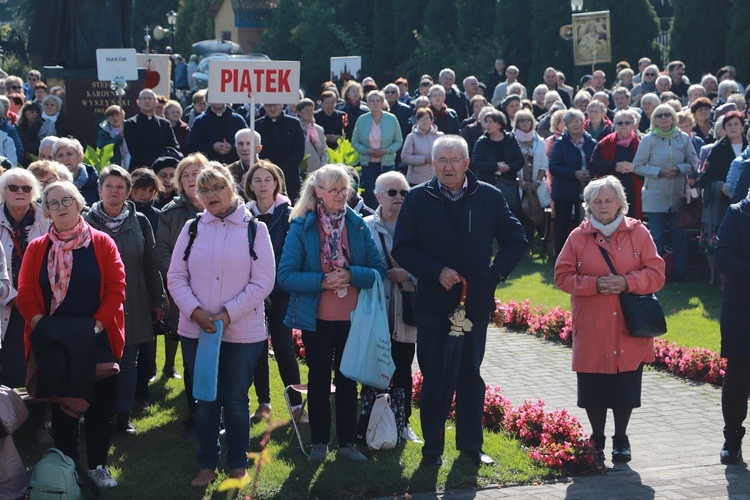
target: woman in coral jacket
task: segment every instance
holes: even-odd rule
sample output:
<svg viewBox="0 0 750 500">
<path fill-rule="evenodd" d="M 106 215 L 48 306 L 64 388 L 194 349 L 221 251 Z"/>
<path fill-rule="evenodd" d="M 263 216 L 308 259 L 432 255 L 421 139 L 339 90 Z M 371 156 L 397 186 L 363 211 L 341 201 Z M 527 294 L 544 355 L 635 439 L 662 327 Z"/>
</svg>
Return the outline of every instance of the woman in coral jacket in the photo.
<svg viewBox="0 0 750 500">
<path fill-rule="evenodd" d="M 636 219 L 627 217 L 628 205 L 624 188 L 615 176 L 606 176 L 588 183 L 584 191 L 584 207 L 587 217 L 570 235 L 562 249 L 555 266 L 555 281 L 558 287 L 571 295 L 573 338 L 572 369 L 578 374 L 578 406 L 586 410 L 592 429 L 591 437 L 603 462 L 605 441 L 604 432 L 608 409 L 612 407 L 615 425 L 612 460 L 626 462 L 631 459 L 630 445 L 626 431 L 633 408 L 640 407 L 643 364 L 654 360 L 653 338 L 635 338 L 629 334 L 619 299 L 619 293 L 651 294 L 661 289 L 665 281 L 665 265 L 648 230 Z M 612 273 L 601 251 L 608 255 L 617 274 Z"/>
<path fill-rule="evenodd" d="M 33 240 L 27 248 L 21 266 L 18 283 L 17 305 L 26 322 L 25 341 L 30 382 L 35 376 L 35 353 L 32 349 L 32 337 L 42 320 L 72 318 L 91 318 L 92 331 L 80 333 L 96 339 L 97 344 L 104 344 L 110 349 L 96 350 L 91 363 L 96 365 L 96 380 L 93 384 L 93 396 L 86 406 L 78 407 L 84 417 L 89 474 L 99 487 L 113 487 L 117 485 L 106 465 L 112 431 L 112 411 L 116 395 L 116 377 L 108 376 L 117 373 L 116 362 L 122 357 L 124 345 L 124 321 L 125 277 L 124 266 L 114 241 L 107 235 L 90 227 L 79 214 L 86 203 L 75 185 L 66 181 L 52 183 L 45 189 L 41 201 L 45 216 L 53 219 L 48 234 Z M 56 447 L 72 458 L 78 459 L 79 416 L 66 401 L 64 410 L 61 404 L 52 404 L 52 430 Z M 39 372 L 39 382 L 43 381 L 43 372 Z M 29 382 L 29 393 L 33 392 Z"/>
</svg>

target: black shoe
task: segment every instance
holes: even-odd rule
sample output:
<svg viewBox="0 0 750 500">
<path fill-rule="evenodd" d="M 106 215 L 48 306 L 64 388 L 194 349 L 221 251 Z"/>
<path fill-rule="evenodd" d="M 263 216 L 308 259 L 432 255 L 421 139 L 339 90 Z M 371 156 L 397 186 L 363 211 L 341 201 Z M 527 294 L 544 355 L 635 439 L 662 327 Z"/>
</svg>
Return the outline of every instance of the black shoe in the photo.
<svg viewBox="0 0 750 500">
<path fill-rule="evenodd" d="M 117 414 L 115 426 L 118 433 L 126 435 L 134 436 L 138 433 L 133 425 L 130 414 L 126 413 Z"/>
<path fill-rule="evenodd" d="M 613 441 L 612 462 L 628 462 L 632 459 L 629 440 L 627 436 L 613 436 Z"/>
<path fill-rule="evenodd" d="M 742 458 L 741 448 L 742 438 L 744 437 L 745 429 L 741 428 L 740 430 L 734 431 L 724 431 L 725 440 L 720 455 L 720 460 L 722 464 L 730 464 L 735 463 Z"/>
<path fill-rule="evenodd" d="M 424 455 L 421 460 L 420 466 L 433 467 L 439 467 L 443 465 L 442 459 L 440 455 Z"/>
<path fill-rule="evenodd" d="M 599 462 L 602 463 L 604 462 L 605 458 L 604 452 L 606 440 L 606 436 L 602 435 L 592 435 L 590 439 L 596 451 Z"/>
<path fill-rule="evenodd" d="M 461 451 L 461 454 L 468 458 L 477 466 L 483 466 L 481 465 L 491 466 L 495 465 L 495 461 L 488 455 L 481 450 L 477 450 L 467 451 L 463 450 L 465 451 Z"/>
</svg>

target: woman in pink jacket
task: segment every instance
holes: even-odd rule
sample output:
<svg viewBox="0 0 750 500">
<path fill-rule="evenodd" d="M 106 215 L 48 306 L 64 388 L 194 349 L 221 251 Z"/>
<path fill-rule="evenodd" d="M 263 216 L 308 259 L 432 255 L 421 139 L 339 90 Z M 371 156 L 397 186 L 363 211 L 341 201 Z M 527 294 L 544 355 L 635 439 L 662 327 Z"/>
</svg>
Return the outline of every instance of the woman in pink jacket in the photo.
<svg viewBox="0 0 750 500">
<path fill-rule="evenodd" d="M 587 217 L 569 236 L 556 262 L 554 279 L 558 287 L 571 295 L 573 338 L 572 369 L 578 373 L 578 406 L 585 408 L 592 427 L 591 438 L 597 449 L 600 461 L 604 461 L 605 427 L 608 408 L 612 408 L 615 425 L 612 460 L 626 462 L 632 458 L 626 430 L 633 408 L 640 407 L 643 363 L 654 361 L 653 339 L 632 337 L 628 331 L 619 300 L 619 293 L 651 294 L 661 289 L 665 281 L 665 267 L 648 230 L 639 220 L 627 217 L 628 205 L 623 185 L 613 176 L 606 176 L 589 183 L 584 190 L 584 207 Z M 618 274 L 613 275 L 601 251 L 606 252 Z"/>
<path fill-rule="evenodd" d="M 199 175 L 196 182 L 198 200 L 207 208 L 199 217 L 196 234 L 188 253 L 190 220 L 184 227 L 175 245 L 168 273 L 168 288 L 180 312 L 179 332 L 185 362 L 194 374 L 200 329 L 210 333 L 216 332 L 213 320 L 223 320 L 224 328 L 219 355 L 218 392 L 214 402 L 198 401 L 196 407 L 197 455 L 200 471 L 191 484 L 196 487 L 204 487 L 216 478 L 220 451 L 218 439 L 221 414 L 223 409 L 226 437 L 228 477 L 241 479 L 246 473 L 250 418 L 248 392 L 253 380 L 254 369 L 267 337 L 265 325 L 264 301 L 273 289 L 275 278 L 275 258 L 266 224 L 256 223 L 253 248 L 249 248 L 249 224 L 255 223 L 235 189 L 235 182 L 229 170 L 220 165 L 211 163 Z"/>
</svg>

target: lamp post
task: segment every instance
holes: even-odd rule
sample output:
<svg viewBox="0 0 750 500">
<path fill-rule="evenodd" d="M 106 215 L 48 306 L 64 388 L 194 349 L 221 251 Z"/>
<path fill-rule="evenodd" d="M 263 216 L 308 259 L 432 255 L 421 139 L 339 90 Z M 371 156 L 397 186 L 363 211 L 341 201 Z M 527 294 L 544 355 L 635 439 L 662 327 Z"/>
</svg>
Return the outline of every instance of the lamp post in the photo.
<svg viewBox="0 0 750 500">
<path fill-rule="evenodd" d="M 173 50 L 175 50 L 174 45 L 175 47 L 175 28 L 178 16 L 177 12 L 171 10 L 166 14 L 170 30 Z"/>
<path fill-rule="evenodd" d="M 581 12 L 583 10 L 583 6 L 584 0 L 570 0 L 571 10 L 573 14 Z M 577 76 L 577 68 L 574 60 L 573 67 L 573 77 L 574 79 L 573 84 L 573 88 L 577 90 L 578 85 Z M 574 25 L 571 21 L 571 27 Z"/>
<path fill-rule="evenodd" d="M 581 12 L 583 9 L 583 5 L 584 1 L 582 0 L 572 0 L 570 1 L 571 7 L 571 9 L 573 13 Z"/>
</svg>

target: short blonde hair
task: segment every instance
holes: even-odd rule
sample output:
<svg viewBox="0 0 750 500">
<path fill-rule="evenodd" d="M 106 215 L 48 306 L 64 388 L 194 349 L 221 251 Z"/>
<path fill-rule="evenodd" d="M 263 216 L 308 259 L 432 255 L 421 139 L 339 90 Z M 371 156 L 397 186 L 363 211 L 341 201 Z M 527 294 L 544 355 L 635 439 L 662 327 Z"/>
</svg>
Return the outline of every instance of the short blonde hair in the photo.
<svg viewBox="0 0 750 500">
<path fill-rule="evenodd" d="M 184 194 L 182 187 L 181 177 L 184 170 L 190 166 L 197 165 L 201 167 L 201 169 L 206 167 L 210 161 L 201 153 L 194 153 L 182 159 L 178 164 L 175 171 L 175 179 L 177 183 L 177 190 L 180 195 Z"/>
<path fill-rule="evenodd" d="M 181 104 L 178 101 L 174 100 L 170 100 L 165 104 L 163 112 L 164 111 L 165 115 L 170 109 L 175 108 L 179 110 L 180 115 L 182 115 L 183 111 Z"/>
<path fill-rule="evenodd" d="M 674 107 L 668 104 L 661 104 L 656 107 L 652 113 L 651 118 L 650 128 L 653 130 L 657 127 L 656 122 L 656 115 L 666 113 L 670 114 L 673 120 L 672 125 L 677 126 L 678 122 L 677 117 L 677 113 Z"/>
<path fill-rule="evenodd" d="M 43 208 L 43 215 L 48 218 L 50 217 L 50 212 L 47 205 L 47 198 L 52 189 L 59 189 L 62 191 L 63 197 L 73 197 L 76 203 L 79 214 L 85 206 L 85 200 L 83 196 L 76 186 L 72 182 L 66 181 L 59 181 L 53 183 L 46 187 L 41 196 L 41 204 Z"/>
<path fill-rule="evenodd" d="M 55 161 L 45 160 L 38 160 L 30 164 L 27 170 L 33 174 L 36 179 L 40 179 L 48 175 L 55 175 L 59 180 L 63 180 L 73 182 L 73 177 L 69 170 L 63 165 Z"/>
<path fill-rule="evenodd" d="M 197 190 L 210 188 L 219 185 L 223 186 L 231 191 L 233 200 L 243 201 L 239 195 L 238 195 L 234 178 L 228 168 L 217 162 L 210 162 L 205 168 L 201 170 L 196 180 L 196 188 Z"/>
</svg>

